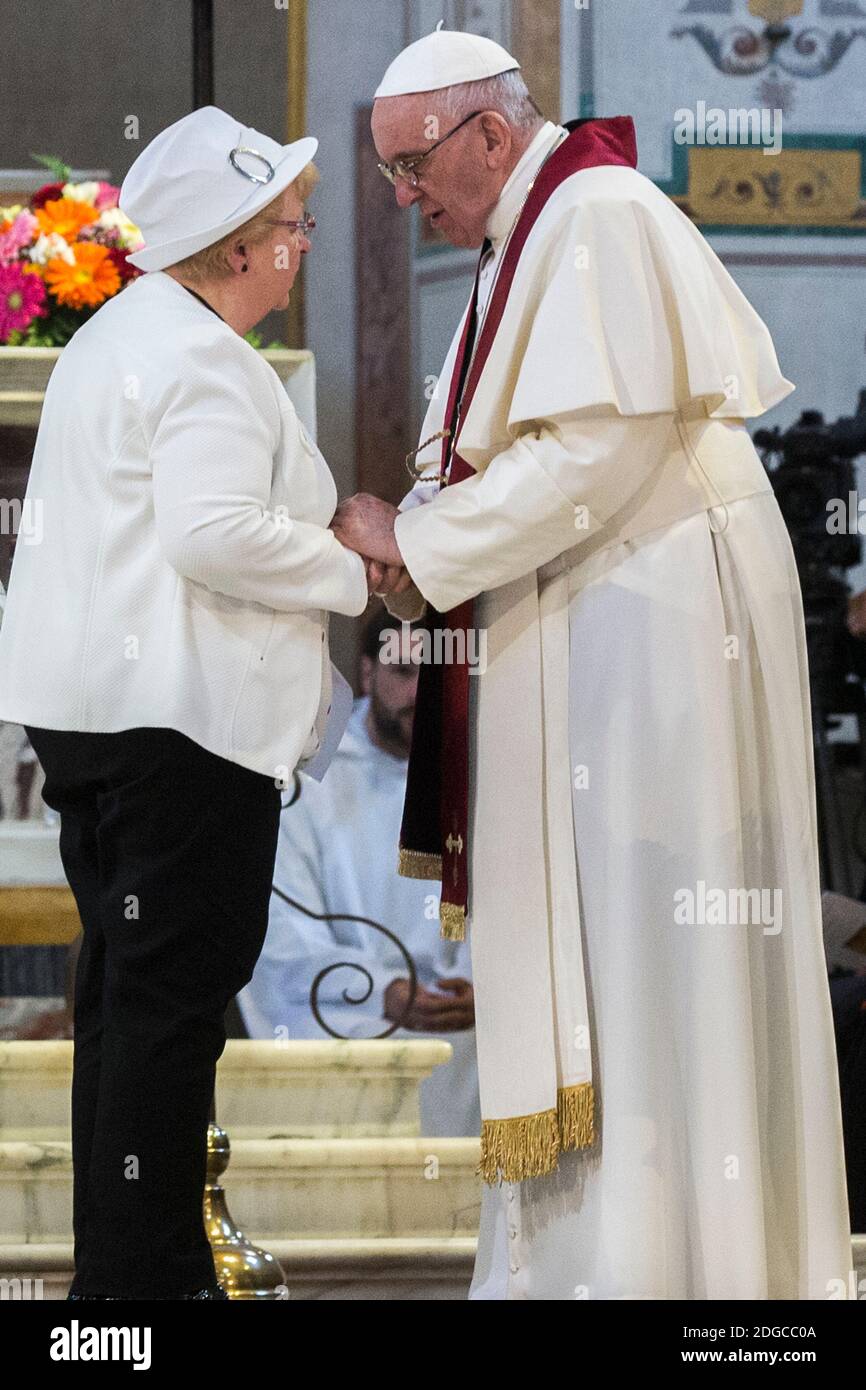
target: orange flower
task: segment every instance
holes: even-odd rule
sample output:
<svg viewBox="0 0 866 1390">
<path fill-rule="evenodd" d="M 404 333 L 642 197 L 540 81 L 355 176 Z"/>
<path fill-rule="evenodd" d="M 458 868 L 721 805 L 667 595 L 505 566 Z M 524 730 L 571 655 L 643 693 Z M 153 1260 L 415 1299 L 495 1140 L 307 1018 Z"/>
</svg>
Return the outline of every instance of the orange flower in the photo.
<svg viewBox="0 0 866 1390">
<path fill-rule="evenodd" d="M 47 285 L 59 303 L 75 309 L 97 306 L 120 289 L 120 276 L 106 248 L 96 243 L 78 242 L 71 247 L 75 257 L 74 266 L 61 257 L 51 259 L 46 265 L 44 275 Z"/>
<path fill-rule="evenodd" d="M 41 231 L 47 234 L 57 233 L 72 242 L 83 227 L 97 221 L 99 214 L 96 209 L 85 203 L 71 198 L 49 199 L 42 207 L 37 208 L 35 214 L 38 220 Z"/>
</svg>

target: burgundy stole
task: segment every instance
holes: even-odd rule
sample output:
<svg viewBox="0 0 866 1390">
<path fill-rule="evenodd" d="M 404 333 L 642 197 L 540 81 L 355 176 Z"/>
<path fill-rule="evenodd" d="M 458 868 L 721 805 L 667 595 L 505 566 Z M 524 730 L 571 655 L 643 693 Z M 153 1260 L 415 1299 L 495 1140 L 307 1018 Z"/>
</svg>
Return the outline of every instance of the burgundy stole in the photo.
<svg viewBox="0 0 866 1390">
<path fill-rule="evenodd" d="M 440 913 L 442 937 L 463 940 L 469 897 L 468 773 L 469 769 L 469 666 L 466 660 L 437 664 L 435 656 L 469 652 L 466 633 L 473 628 L 474 600 L 468 600 L 443 615 L 428 604 L 428 621 L 432 634 L 446 629 L 457 637 L 450 642 L 431 643 L 431 658 L 420 670 L 400 842 L 400 874 L 413 878 L 440 878 L 442 882 Z M 569 122 L 569 136 L 546 161 L 536 179 L 505 251 L 468 377 L 466 371 L 475 334 L 480 261 L 473 295 L 455 361 L 444 421 L 451 433 L 443 441 L 441 472 L 448 470 L 447 486 L 458 484 L 474 472 L 456 450 L 460 420 L 465 419 L 502 316 L 523 247 L 538 216 L 553 193 L 565 179 L 583 169 L 603 165 L 637 166 L 637 153 L 633 121 L 629 116 Z"/>
</svg>

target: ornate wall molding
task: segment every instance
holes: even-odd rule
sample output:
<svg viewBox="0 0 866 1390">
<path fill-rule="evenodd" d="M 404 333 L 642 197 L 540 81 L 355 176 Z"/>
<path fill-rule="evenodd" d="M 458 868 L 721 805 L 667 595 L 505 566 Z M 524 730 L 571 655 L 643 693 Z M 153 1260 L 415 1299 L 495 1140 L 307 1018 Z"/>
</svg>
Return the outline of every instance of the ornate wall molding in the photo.
<svg viewBox="0 0 866 1390">
<path fill-rule="evenodd" d="M 398 503 L 411 485 L 405 467 L 405 457 L 416 441 L 411 438 L 411 338 L 409 249 L 409 218 L 398 206 L 390 185 L 379 173 L 370 130 L 371 104 L 357 108 L 355 129 L 356 189 L 356 446 L 359 488 Z"/>
<path fill-rule="evenodd" d="M 835 139 L 827 136 L 790 136 L 777 156 L 765 158 L 760 149 L 743 146 L 709 148 L 674 146 L 674 179 L 659 185 L 704 231 L 803 234 L 863 235 L 866 230 L 866 138 Z"/>
<path fill-rule="evenodd" d="M 570 119 L 576 112 L 563 113 L 561 97 L 561 19 L 560 0 L 513 0 L 512 15 L 512 51 L 520 62 L 529 90 L 547 118 L 556 121 L 563 117 Z"/>
</svg>

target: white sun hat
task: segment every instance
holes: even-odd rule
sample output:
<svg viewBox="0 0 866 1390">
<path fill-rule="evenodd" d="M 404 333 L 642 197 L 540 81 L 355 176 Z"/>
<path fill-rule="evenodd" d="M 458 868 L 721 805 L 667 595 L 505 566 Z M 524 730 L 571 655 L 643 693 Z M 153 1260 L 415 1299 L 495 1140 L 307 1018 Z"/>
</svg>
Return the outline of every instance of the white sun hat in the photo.
<svg viewBox="0 0 866 1390">
<path fill-rule="evenodd" d="M 495 41 L 475 34 L 438 29 L 408 46 L 392 62 L 375 94 L 375 99 L 438 90 L 458 84 L 482 80 L 520 69 L 520 62 Z"/>
<path fill-rule="evenodd" d="M 288 187 L 314 157 L 319 141 L 309 137 L 284 145 L 242 123 L 214 105 L 192 111 L 157 135 L 135 160 L 122 184 L 119 200 L 120 209 L 136 224 L 146 245 L 127 258 L 143 272 L 162 269 L 214 243 L 247 221 Z"/>
</svg>

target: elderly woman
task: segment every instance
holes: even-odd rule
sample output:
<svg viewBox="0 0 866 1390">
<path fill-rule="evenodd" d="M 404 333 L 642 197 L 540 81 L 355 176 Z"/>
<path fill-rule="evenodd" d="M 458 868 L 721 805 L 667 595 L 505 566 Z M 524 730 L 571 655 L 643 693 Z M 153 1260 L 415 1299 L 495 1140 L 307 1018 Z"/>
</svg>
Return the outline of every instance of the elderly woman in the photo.
<svg viewBox="0 0 866 1390">
<path fill-rule="evenodd" d="M 61 814 L 60 851 L 84 927 L 76 984 L 72 1113 L 75 1261 L 72 1298 L 222 1298 L 202 1217 L 208 1119 L 227 1003 L 251 977 L 265 935 L 280 808 L 280 785 L 319 749 L 331 699 L 328 614 L 360 615 L 371 588 L 393 590 L 409 580 L 343 547 L 329 528 L 338 499 L 333 478 L 271 368 L 241 336 L 273 309 L 285 309 L 313 223 L 302 207 L 316 176 L 312 138 L 282 146 L 212 106 L 189 115 L 158 135 L 136 160 L 122 188 L 121 205 L 142 230 L 146 247 L 131 258 L 146 273 L 96 313 L 65 349 L 49 383 L 28 488 L 44 507 L 44 541 L 17 547 L 0 641 L 0 718 L 24 724 L 46 774 L 44 800 Z"/>
</svg>

